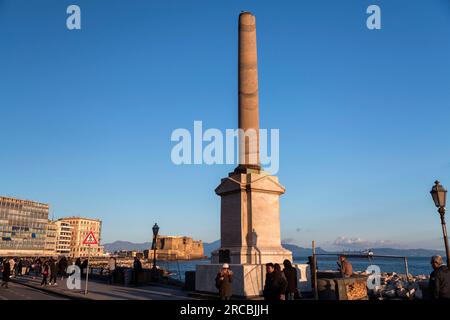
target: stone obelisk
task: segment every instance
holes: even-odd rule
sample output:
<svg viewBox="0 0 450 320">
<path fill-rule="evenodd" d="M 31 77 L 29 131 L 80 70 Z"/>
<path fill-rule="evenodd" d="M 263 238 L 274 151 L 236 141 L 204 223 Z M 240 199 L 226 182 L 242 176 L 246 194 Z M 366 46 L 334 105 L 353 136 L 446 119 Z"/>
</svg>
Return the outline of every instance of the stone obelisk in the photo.
<svg viewBox="0 0 450 320">
<path fill-rule="evenodd" d="M 292 253 L 281 246 L 280 233 L 280 218 L 279 197 L 285 192 L 285 188 L 279 183 L 277 177 L 269 175 L 261 169 L 259 161 L 259 119 L 256 27 L 255 16 L 248 12 L 242 12 L 239 17 L 239 75 L 238 126 L 242 134 L 239 135 L 240 145 L 239 166 L 224 179 L 214 191 L 221 197 L 221 248 L 212 253 L 210 265 L 198 265 L 196 271 L 196 290 L 208 292 L 218 292 L 214 285 L 214 280 L 223 263 L 229 263 L 234 274 L 233 287 L 233 294 L 239 296 L 258 296 L 262 294 L 265 276 L 265 264 L 269 262 L 281 264 L 285 259 L 292 261 Z M 305 276 L 303 271 L 299 271 L 299 276 Z"/>
<path fill-rule="evenodd" d="M 260 170 L 259 159 L 259 108 L 258 85 L 257 45 L 256 36 L 256 25 L 255 16 L 248 12 L 240 13 L 239 21 L 238 70 L 238 90 L 239 94 L 238 101 L 238 128 L 240 129 L 239 140 L 240 156 L 237 171 L 246 172 L 250 169 Z"/>
</svg>

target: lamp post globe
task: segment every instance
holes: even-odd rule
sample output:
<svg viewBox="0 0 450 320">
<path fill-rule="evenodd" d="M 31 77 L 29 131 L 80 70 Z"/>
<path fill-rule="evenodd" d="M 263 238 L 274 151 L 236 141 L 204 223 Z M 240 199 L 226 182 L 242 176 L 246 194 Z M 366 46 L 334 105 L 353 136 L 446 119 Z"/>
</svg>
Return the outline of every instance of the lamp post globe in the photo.
<svg viewBox="0 0 450 320">
<path fill-rule="evenodd" d="M 159 230 L 159 225 L 158 227 L 157 223 L 155 223 L 152 229 L 154 237 L 157 237 Z"/>
<path fill-rule="evenodd" d="M 447 190 L 441 185 L 439 181 L 435 180 L 435 184 L 430 192 L 431 194 L 436 207 L 440 209 L 443 208 L 445 211 L 446 202 L 446 198 Z"/>
</svg>

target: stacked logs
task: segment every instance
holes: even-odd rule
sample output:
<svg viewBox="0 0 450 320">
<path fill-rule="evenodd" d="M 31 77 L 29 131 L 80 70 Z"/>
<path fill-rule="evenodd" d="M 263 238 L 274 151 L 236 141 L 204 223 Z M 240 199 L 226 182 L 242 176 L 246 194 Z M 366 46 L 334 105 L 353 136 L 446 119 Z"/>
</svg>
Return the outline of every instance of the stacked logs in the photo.
<svg viewBox="0 0 450 320">
<path fill-rule="evenodd" d="M 346 289 L 347 299 L 350 300 L 358 300 L 363 299 L 367 297 L 367 288 L 366 283 L 362 282 L 353 282 L 355 283 L 347 284 L 345 285 Z"/>
<path fill-rule="evenodd" d="M 396 299 L 399 300 L 406 300 L 423 299 L 423 294 L 421 288 L 420 290 L 419 281 L 427 280 L 427 276 L 422 275 L 418 276 L 408 276 L 400 275 L 394 272 L 395 273 L 383 273 L 381 276 L 381 285 L 369 290 L 369 297 L 380 300 Z"/>
</svg>

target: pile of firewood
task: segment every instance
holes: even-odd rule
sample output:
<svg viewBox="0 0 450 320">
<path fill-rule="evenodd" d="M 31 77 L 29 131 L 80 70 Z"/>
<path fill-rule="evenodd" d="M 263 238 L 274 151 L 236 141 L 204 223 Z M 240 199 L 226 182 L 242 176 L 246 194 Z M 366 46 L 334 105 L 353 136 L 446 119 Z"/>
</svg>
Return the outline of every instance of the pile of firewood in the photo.
<svg viewBox="0 0 450 320">
<path fill-rule="evenodd" d="M 424 277 L 426 276 L 415 276 L 417 277 L 410 276 L 408 277 L 399 275 L 395 273 L 384 273 L 381 277 L 381 285 L 369 290 L 369 296 L 380 300 L 393 299 L 406 299 L 404 300 L 422 299 L 423 295 L 419 285 L 418 281 L 425 280 Z"/>
<path fill-rule="evenodd" d="M 367 287 L 366 283 L 362 282 L 355 282 L 350 284 L 346 284 L 346 288 L 347 298 L 349 300 L 358 300 L 367 298 Z"/>
</svg>

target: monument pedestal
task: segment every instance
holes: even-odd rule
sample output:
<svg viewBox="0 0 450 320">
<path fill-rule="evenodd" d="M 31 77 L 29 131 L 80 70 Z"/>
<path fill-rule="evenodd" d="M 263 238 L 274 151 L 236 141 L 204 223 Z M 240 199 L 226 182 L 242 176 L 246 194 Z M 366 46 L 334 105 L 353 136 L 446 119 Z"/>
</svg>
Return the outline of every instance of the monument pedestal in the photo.
<svg viewBox="0 0 450 320">
<path fill-rule="evenodd" d="M 233 296 L 249 298 L 262 297 L 266 274 L 265 265 L 261 264 L 241 264 L 235 265 L 231 264 L 230 268 L 233 273 L 232 290 Z M 213 293 L 218 294 L 218 290 L 215 286 L 215 280 L 217 273 L 222 269 L 222 264 L 209 264 L 207 265 L 197 265 L 195 281 L 195 290 L 200 292 Z M 298 281 L 298 287 L 301 292 L 311 292 L 311 284 L 308 276 L 309 274 L 309 265 L 305 264 L 299 264 L 297 265 L 292 265 L 297 269 Z"/>
<path fill-rule="evenodd" d="M 279 183 L 277 176 L 271 176 L 262 171 L 250 170 L 246 173 L 238 172 L 231 172 L 228 177 L 223 179 L 215 191 L 221 198 L 221 248 L 212 253 L 212 263 L 251 264 L 281 263 L 286 259 L 292 261 L 292 253 L 281 246 L 280 233 L 280 219 L 279 196 L 285 192 L 285 188 Z"/>
<path fill-rule="evenodd" d="M 277 177 L 271 176 L 264 172 L 256 170 L 248 170 L 248 172 L 237 171 L 230 173 L 228 177 L 223 179 L 215 191 L 221 198 L 221 248 L 212 253 L 210 265 L 198 265 L 196 271 L 196 291 L 215 293 L 219 292 L 215 286 L 215 277 L 222 267 L 222 263 L 229 263 L 234 275 L 232 286 L 233 295 L 243 297 L 252 297 L 261 296 L 264 285 L 266 271 L 265 264 L 270 262 L 282 264 L 286 259 L 292 262 L 292 253 L 281 246 L 280 233 L 279 204 L 279 197 L 285 190 L 283 186 L 279 184 Z M 300 265 L 298 271 L 299 281 L 304 284 L 307 280 L 306 265 Z"/>
</svg>

